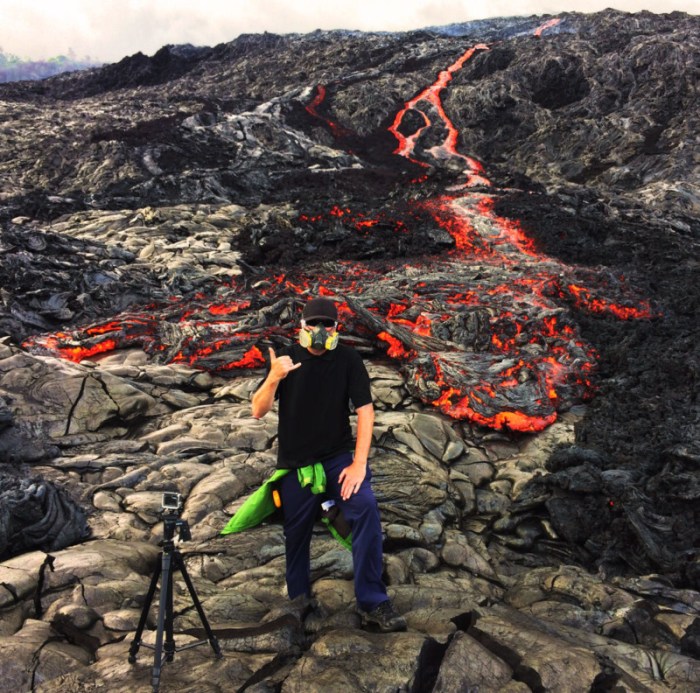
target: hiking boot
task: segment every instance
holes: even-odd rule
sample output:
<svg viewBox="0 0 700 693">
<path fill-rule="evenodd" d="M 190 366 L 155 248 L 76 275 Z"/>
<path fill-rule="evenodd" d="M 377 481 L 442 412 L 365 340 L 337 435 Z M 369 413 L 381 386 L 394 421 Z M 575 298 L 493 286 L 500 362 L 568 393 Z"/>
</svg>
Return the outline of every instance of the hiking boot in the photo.
<svg viewBox="0 0 700 693">
<path fill-rule="evenodd" d="M 368 612 L 360 611 L 363 627 L 371 626 L 382 632 L 389 632 L 404 631 L 408 628 L 405 618 L 397 613 L 394 609 L 390 599 L 381 603 L 372 610 Z"/>
</svg>

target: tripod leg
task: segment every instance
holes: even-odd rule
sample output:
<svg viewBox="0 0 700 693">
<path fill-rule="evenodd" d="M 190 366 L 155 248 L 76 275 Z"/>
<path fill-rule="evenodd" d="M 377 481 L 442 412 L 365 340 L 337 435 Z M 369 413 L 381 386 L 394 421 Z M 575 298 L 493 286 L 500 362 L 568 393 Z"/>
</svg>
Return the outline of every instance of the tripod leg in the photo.
<svg viewBox="0 0 700 693">
<path fill-rule="evenodd" d="M 152 674 L 152 686 L 154 692 L 158 690 L 163 660 L 162 654 L 163 650 L 163 638 L 165 623 L 168 601 L 168 594 L 172 587 L 171 556 L 171 552 L 167 551 L 162 554 L 161 577 L 161 583 L 156 638 L 154 650 L 154 660 Z"/>
<path fill-rule="evenodd" d="M 194 605 L 197 611 L 206 633 L 210 644 L 218 659 L 222 657 L 222 653 L 218 641 L 211 628 L 199 599 L 181 556 L 178 564 L 182 575 Z"/>
<path fill-rule="evenodd" d="M 161 561 L 160 559 L 153 573 L 149 587 L 142 610 L 139 623 L 133 640 L 129 650 L 129 654 L 128 661 L 133 664 L 134 663 L 141 644 L 141 640 L 142 636 L 155 592 L 157 584 L 161 571 Z"/>
<path fill-rule="evenodd" d="M 173 575 L 176 567 L 179 561 L 179 556 L 177 550 L 173 555 L 167 588 L 167 595 L 166 604 L 167 606 L 164 625 L 165 625 L 164 662 L 173 662 L 175 650 L 174 631 L 174 612 L 173 605 L 174 601 L 173 584 Z"/>
</svg>

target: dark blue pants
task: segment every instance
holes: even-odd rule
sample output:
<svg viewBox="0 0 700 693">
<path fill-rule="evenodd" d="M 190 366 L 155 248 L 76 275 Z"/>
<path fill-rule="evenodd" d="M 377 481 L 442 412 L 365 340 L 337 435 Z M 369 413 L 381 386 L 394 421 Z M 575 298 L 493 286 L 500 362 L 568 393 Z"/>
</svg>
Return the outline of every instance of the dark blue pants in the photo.
<svg viewBox="0 0 700 693">
<path fill-rule="evenodd" d="M 358 491 L 345 501 L 341 499 L 338 477 L 343 469 L 352 463 L 352 454 L 346 453 L 323 463 L 327 479 L 326 493 L 324 497 L 312 494 L 309 487 L 301 488 L 295 469 L 280 480 L 280 491 L 284 516 L 284 529 L 286 552 L 286 579 L 289 599 L 302 595 L 311 596 L 310 565 L 310 545 L 314 523 L 318 516 L 320 503 L 327 498 L 335 500 L 352 530 L 352 547 L 355 594 L 358 606 L 367 612 L 388 599 L 386 588 L 382 580 L 382 537 L 379 510 L 370 484 L 371 474 L 368 468 L 366 477 Z"/>
</svg>

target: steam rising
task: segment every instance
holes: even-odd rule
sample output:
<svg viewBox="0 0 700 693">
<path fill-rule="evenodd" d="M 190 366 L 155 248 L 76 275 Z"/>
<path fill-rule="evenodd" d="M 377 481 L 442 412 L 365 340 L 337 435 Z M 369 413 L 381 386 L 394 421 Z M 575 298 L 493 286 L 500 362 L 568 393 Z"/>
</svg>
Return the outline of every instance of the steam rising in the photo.
<svg viewBox="0 0 700 693">
<path fill-rule="evenodd" d="M 152 54 L 165 44 L 214 45 L 232 40 L 241 33 L 304 33 L 320 29 L 341 29 L 369 31 L 403 31 L 491 17 L 538 15 L 572 10 L 571 2 L 563 1 L 521 0 L 515 3 L 498 0 L 490 2 L 464 2 L 460 0 L 387 0 L 381 3 L 365 0 L 349 3 L 307 0 L 303 3 L 291 3 L 281 0 L 206 0 L 202 2 L 178 0 L 58 0 L 49 3 L 43 0 L 4 0 L 0 6 L 0 24 L 3 28 L 2 49 L 24 58 L 43 59 L 73 50 L 77 56 L 89 55 L 101 61 L 115 61 L 137 52 Z M 661 6 L 648 0 L 618 0 L 612 7 L 621 11 L 634 12 L 643 10 L 670 12 L 676 10 L 697 14 L 700 10 L 699 0 L 667 0 Z M 574 8 L 580 12 L 595 12 L 612 6 L 607 0 L 587 0 Z"/>
</svg>

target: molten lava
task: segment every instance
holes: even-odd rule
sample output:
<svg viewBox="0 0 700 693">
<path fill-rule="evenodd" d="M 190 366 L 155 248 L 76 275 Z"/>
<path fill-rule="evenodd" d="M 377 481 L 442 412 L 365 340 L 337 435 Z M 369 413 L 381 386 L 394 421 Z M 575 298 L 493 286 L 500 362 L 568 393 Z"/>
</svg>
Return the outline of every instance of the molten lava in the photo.
<svg viewBox="0 0 700 693">
<path fill-rule="evenodd" d="M 320 114 L 319 109 L 326 99 L 327 91 L 326 85 L 317 85 L 316 90 L 316 94 L 312 102 L 305 107 L 307 112 L 312 116 L 324 122 L 332 132 L 335 137 L 339 138 L 347 136 L 352 132 L 337 123 Z"/>
<path fill-rule="evenodd" d="M 538 37 L 542 36 L 542 35 L 547 29 L 552 28 L 558 25 L 562 21 L 561 18 L 552 18 L 540 26 L 534 31 L 534 35 Z"/>
<path fill-rule="evenodd" d="M 458 152 L 457 143 L 459 132 L 448 116 L 442 103 L 440 94 L 451 80 L 454 73 L 462 68 L 465 63 L 479 50 L 488 50 L 488 46 L 480 44 L 469 49 L 456 61 L 445 70 L 440 72 L 436 81 L 405 104 L 403 108 L 397 113 L 389 130 L 397 139 L 399 143 L 394 153 L 404 157 L 421 166 L 428 167 L 433 163 L 449 160 L 461 160 L 464 164 L 464 170 L 467 180 L 464 186 L 472 186 L 482 184 L 488 185 L 489 181 L 482 175 L 483 167 L 474 159 Z M 433 125 L 444 129 L 445 134 L 440 143 L 429 148 L 420 150 L 419 156 L 415 156 L 421 138 Z M 423 122 L 422 126 L 412 134 L 404 135 L 400 129 L 404 118 L 409 111 L 419 114 Z"/>
<path fill-rule="evenodd" d="M 479 161 L 458 151 L 459 132 L 443 107 L 442 94 L 454 76 L 476 53 L 490 49 L 484 44 L 471 47 L 398 110 L 388 131 L 398 140 L 394 153 L 428 171 L 440 169 L 459 179 L 444 194 L 410 202 L 400 219 L 394 213 L 375 209 L 371 215 L 337 205 L 325 212 L 298 215 L 298 223 L 321 228 L 336 222 L 364 237 L 378 226 L 403 234 L 411 233 L 410 218 L 429 218 L 455 241 L 451 252 L 408 263 L 326 263 L 321 270 L 306 275 L 302 270 L 268 277 L 253 293 L 243 280 L 220 285 L 217 295 L 178 299 L 141 313 L 123 314 L 104 324 L 29 339 L 24 346 L 77 361 L 135 344 L 160 359 L 218 372 L 263 366 L 262 342 L 288 343 L 296 338 L 298 307 L 313 293 L 336 298 L 343 332 L 371 344 L 401 365 L 409 392 L 450 416 L 493 428 L 529 432 L 541 430 L 555 421 L 558 413 L 591 396 L 596 354 L 578 335 L 578 328 L 566 306 L 629 320 L 652 317 L 650 305 L 633 297 L 623 281 L 607 272 L 569 266 L 539 253 L 535 244 L 518 222 L 500 217 L 494 211 L 494 191 Z M 326 87 L 318 86 L 312 102 L 305 107 L 310 117 L 321 120 L 339 137 L 350 132 L 319 112 L 328 112 Z M 537 36 L 557 22 L 553 21 L 536 28 Z M 428 180 L 427 173 L 412 180 L 416 186 Z"/>
</svg>

